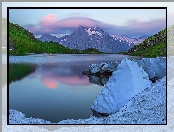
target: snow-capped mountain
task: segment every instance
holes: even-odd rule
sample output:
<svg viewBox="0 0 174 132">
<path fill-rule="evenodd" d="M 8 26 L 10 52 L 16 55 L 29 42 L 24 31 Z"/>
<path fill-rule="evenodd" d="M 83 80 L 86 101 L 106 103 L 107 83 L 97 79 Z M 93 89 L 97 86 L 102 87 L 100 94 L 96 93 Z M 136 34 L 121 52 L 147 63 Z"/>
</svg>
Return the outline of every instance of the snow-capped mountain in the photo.
<svg viewBox="0 0 174 132">
<path fill-rule="evenodd" d="M 136 45 L 142 42 L 148 37 L 151 35 L 144 35 L 137 38 L 133 38 L 129 36 L 123 35 L 116 35 L 110 34 L 113 38 L 119 40 L 121 42 L 134 43 L 132 44 Z"/>
<path fill-rule="evenodd" d="M 89 48 L 94 48 L 99 50 L 103 52 L 111 52 L 115 53 L 122 52 L 126 52 L 135 45 L 133 44 L 125 41 L 121 41 L 112 37 L 110 34 L 102 30 L 101 28 L 97 27 L 90 27 L 92 28 L 87 27 L 79 26 L 73 33 L 69 35 L 65 35 L 64 37 L 58 38 L 54 36 L 54 37 L 50 35 L 42 35 L 40 38 L 41 41 L 51 41 L 58 42 L 63 45 L 72 49 L 77 49 L 81 50 Z"/>
</svg>

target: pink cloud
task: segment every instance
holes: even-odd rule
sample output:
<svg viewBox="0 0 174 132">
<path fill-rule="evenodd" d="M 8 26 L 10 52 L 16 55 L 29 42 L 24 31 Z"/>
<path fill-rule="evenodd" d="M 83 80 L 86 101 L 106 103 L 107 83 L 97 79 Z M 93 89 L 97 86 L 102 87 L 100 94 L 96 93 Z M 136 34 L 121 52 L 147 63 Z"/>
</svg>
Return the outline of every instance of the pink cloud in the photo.
<svg viewBox="0 0 174 132">
<path fill-rule="evenodd" d="M 52 27 L 58 20 L 56 14 L 50 14 L 42 18 L 40 22 L 39 23 L 40 26 L 43 27 Z"/>
<path fill-rule="evenodd" d="M 29 29 L 37 35 L 41 35 L 46 33 L 49 34 L 69 34 L 71 33 L 80 26 L 89 27 L 94 27 L 98 26 L 108 33 L 122 35 L 138 35 L 138 36 L 142 35 L 146 35 L 150 34 L 152 35 L 165 28 L 166 26 L 166 20 L 165 18 L 150 20 L 152 21 L 145 21 L 141 19 L 133 19 L 129 21 L 126 22 L 124 26 L 120 26 L 104 23 L 90 18 L 84 17 L 80 17 L 78 16 L 74 17 L 70 17 L 60 20 L 58 20 L 55 14 L 50 14 L 41 19 L 37 28 L 36 26 L 29 27 L 31 28 Z M 41 27 L 42 28 L 38 28 L 38 27 Z"/>
<path fill-rule="evenodd" d="M 149 21 L 144 21 L 141 19 L 134 19 L 130 21 L 128 21 L 126 26 L 127 26 L 131 28 L 137 28 L 142 29 L 140 28 L 145 29 L 149 28 L 147 29 L 154 27 L 158 27 L 162 25 L 162 23 L 165 27 L 164 22 L 165 24 L 166 20 L 165 18 L 159 18 L 161 19 L 156 19 Z"/>
<path fill-rule="evenodd" d="M 90 18 L 80 17 L 71 17 L 69 18 L 68 18 L 58 21 L 55 26 L 59 28 L 63 28 L 61 27 L 66 28 L 76 28 L 80 26 L 89 27 L 93 27 L 101 25 L 99 24 L 101 23 Z"/>
<path fill-rule="evenodd" d="M 144 35 L 149 35 L 147 34 L 153 35 L 160 31 L 161 30 L 165 28 L 166 28 L 166 19 L 164 18 L 159 18 L 161 19 L 156 19 L 148 21 L 144 21 L 141 19 L 133 19 L 129 21 L 128 20 L 124 26 L 117 26 L 113 25 L 113 27 L 109 29 L 109 32 L 113 34 L 128 35 L 133 35 L 137 36 Z"/>
<path fill-rule="evenodd" d="M 37 35 L 46 33 L 51 34 L 55 34 L 53 33 L 60 34 L 67 34 L 66 30 L 67 31 L 68 29 L 69 33 L 73 31 L 80 26 L 89 27 L 94 27 L 98 26 L 104 28 L 108 28 L 109 25 L 93 19 L 84 17 L 72 17 L 66 18 L 62 20 L 58 20 L 55 14 L 51 14 L 42 18 L 38 24 L 39 25 L 26 25 L 25 27 L 29 30 Z"/>
</svg>

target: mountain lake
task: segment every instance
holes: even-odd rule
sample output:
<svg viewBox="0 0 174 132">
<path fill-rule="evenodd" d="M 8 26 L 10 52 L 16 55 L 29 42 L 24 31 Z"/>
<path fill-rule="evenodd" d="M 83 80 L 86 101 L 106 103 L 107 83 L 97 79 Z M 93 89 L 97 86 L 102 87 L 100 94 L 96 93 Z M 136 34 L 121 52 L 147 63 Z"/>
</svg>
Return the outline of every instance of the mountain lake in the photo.
<svg viewBox="0 0 174 132">
<path fill-rule="evenodd" d="M 88 70 L 89 64 L 95 64 L 100 63 L 120 61 L 125 58 L 132 59 L 140 58 L 141 57 L 136 57 L 124 55 L 110 54 L 31 54 L 33 55 L 19 56 L 9 56 L 9 109 L 17 110 L 24 113 L 26 117 L 40 118 L 46 120 L 48 120 L 54 123 L 67 119 L 82 119 L 89 118 L 90 115 L 95 115 L 93 111 L 89 108 L 92 106 L 94 100 L 100 92 L 103 86 L 92 83 L 89 82 L 88 76 L 83 75 L 82 71 Z"/>
</svg>

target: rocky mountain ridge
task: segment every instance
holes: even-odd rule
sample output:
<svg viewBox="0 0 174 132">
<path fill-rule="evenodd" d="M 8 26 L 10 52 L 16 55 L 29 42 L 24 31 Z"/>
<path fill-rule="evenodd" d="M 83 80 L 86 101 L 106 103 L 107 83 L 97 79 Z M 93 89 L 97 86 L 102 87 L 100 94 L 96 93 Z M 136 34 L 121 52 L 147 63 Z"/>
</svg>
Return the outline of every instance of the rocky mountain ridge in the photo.
<svg viewBox="0 0 174 132">
<path fill-rule="evenodd" d="M 45 41 L 51 41 L 58 42 L 64 46 L 68 47 L 72 49 L 76 49 L 83 50 L 89 48 L 93 48 L 97 49 L 102 52 L 111 53 L 126 52 L 131 48 L 134 46 L 134 45 L 135 44 L 124 41 L 119 41 L 119 40 L 114 38 L 108 33 L 102 30 L 101 28 L 97 27 L 93 27 L 89 28 L 87 27 L 79 26 L 72 34 L 63 36 L 64 37 L 58 38 L 55 36 L 54 36 L 47 34 L 42 35 L 39 39 L 44 42 Z"/>
<path fill-rule="evenodd" d="M 136 45 L 142 42 L 148 37 L 151 35 L 145 35 L 135 38 L 130 37 L 132 36 L 122 35 L 115 35 L 111 34 L 112 37 L 120 41 L 121 43 L 121 41 L 125 42 L 123 41 L 130 43 L 134 43 L 132 44 Z"/>
</svg>

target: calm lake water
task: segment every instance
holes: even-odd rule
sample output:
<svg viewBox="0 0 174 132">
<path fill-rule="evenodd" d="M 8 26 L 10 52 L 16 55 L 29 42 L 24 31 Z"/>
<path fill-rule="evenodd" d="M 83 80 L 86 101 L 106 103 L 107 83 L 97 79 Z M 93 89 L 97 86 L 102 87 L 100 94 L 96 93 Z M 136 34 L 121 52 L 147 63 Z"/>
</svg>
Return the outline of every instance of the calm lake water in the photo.
<svg viewBox="0 0 174 132">
<path fill-rule="evenodd" d="M 51 121 L 52 123 L 67 119 L 82 119 L 87 118 L 91 115 L 94 115 L 90 108 L 92 105 L 94 100 L 100 92 L 103 86 L 98 86 L 100 85 L 90 83 L 88 77 L 81 74 L 81 72 L 88 69 L 89 64 L 95 63 L 120 61 L 124 58 L 132 59 L 137 57 L 132 57 L 124 55 L 116 55 L 112 54 L 104 55 L 75 55 L 61 54 L 57 55 L 39 54 L 40 55 L 17 56 L 9 56 L 9 84 L 9 108 L 17 110 L 22 112 L 28 117 L 39 118 Z"/>
</svg>

